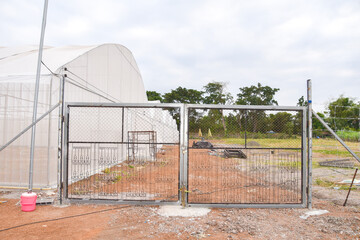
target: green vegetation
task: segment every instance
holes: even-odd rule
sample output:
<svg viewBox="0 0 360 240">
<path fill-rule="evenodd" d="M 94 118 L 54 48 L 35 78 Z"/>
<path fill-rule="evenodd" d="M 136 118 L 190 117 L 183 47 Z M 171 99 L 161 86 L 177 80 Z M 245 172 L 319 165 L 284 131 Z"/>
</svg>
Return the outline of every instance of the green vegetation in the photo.
<svg viewBox="0 0 360 240">
<path fill-rule="evenodd" d="M 337 131 L 336 134 L 342 139 L 348 141 L 359 142 L 360 140 L 360 132 L 352 131 Z"/>
<path fill-rule="evenodd" d="M 161 94 L 155 91 L 146 91 L 147 97 L 149 101 L 155 101 L 160 100 L 158 101 L 163 102 L 163 98 L 162 98 Z"/>
<path fill-rule="evenodd" d="M 325 155 L 329 155 L 329 158 L 333 156 L 344 158 L 351 158 L 352 156 L 337 140 L 333 139 L 313 139 L 313 153 L 320 153 Z M 251 142 L 255 142 L 259 144 L 258 148 L 259 147 L 272 148 L 287 148 L 291 147 L 296 148 L 301 148 L 301 137 L 291 138 L 291 139 L 287 138 L 281 139 L 283 138 L 278 138 L 274 139 L 270 138 L 251 138 L 247 139 L 247 143 Z M 222 138 L 224 139 L 219 139 L 219 143 L 235 145 L 245 145 L 245 138 Z M 354 142 L 346 142 L 349 147 L 353 149 L 356 154 L 360 155 L 360 151 L 358 143 Z M 313 161 L 313 167 L 315 168 L 320 167 L 317 162 Z"/>
<path fill-rule="evenodd" d="M 350 188 L 350 186 L 348 185 L 341 185 L 337 184 L 334 182 L 327 180 L 323 180 L 319 178 L 317 179 L 315 179 L 315 185 L 322 186 L 320 187 L 332 188 L 336 187 L 340 190 L 349 190 Z M 354 186 L 350 189 L 355 190 L 359 189 L 355 186 Z"/>
<path fill-rule="evenodd" d="M 334 186 L 335 184 L 336 183 L 327 180 L 323 180 L 318 178 L 319 179 L 315 179 L 315 184 L 322 187 L 327 187 L 329 188 Z"/>
<path fill-rule="evenodd" d="M 340 190 L 349 190 L 350 188 L 350 186 L 344 185 L 340 187 Z M 352 186 L 351 190 L 352 189 L 353 190 L 357 190 L 357 187 L 356 186 Z"/>
<path fill-rule="evenodd" d="M 276 162 L 278 166 L 285 167 L 289 167 L 294 168 L 301 169 L 301 161 L 278 161 Z"/>
<path fill-rule="evenodd" d="M 313 148 L 313 152 L 325 154 L 331 155 L 335 155 L 343 157 L 352 157 L 352 156 L 348 151 L 344 149 L 345 150 L 341 150 L 331 149 L 333 150 L 328 149 L 314 150 Z"/>
<path fill-rule="evenodd" d="M 279 148 L 292 147 L 301 147 L 301 138 L 287 139 L 276 139 L 266 138 L 260 139 L 256 138 L 251 138 L 247 139 L 247 142 L 256 142 L 260 144 L 260 147 L 264 147 L 268 148 L 275 147 Z M 233 138 L 227 138 L 222 140 L 225 142 L 223 143 L 228 144 L 235 144 L 244 145 L 245 143 L 245 139 Z"/>
<path fill-rule="evenodd" d="M 329 115 L 328 121 L 330 126 L 334 129 L 356 130 L 359 131 L 360 125 L 359 120 L 360 122 L 360 103 L 356 104 L 353 98 L 345 97 L 341 95 L 338 99 L 329 103 L 328 107 Z"/>
<path fill-rule="evenodd" d="M 121 175 L 117 175 L 114 180 L 114 182 L 116 182 L 121 181 L 122 177 Z"/>
<path fill-rule="evenodd" d="M 302 132 L 302 112 L 288 111 L 236 110 L 221 109 L 190 109 L 188 113 L 189 115 L 189 128 L 190 134 L 193 138 L 200 137 L 198 133 L 201 128 L 204 134 L 210 130 L 214 138 L 231 138 L 242 137 L 246 129 L 248 138 L 254 139 L 271 138 L 287 139 L 292 138 L 296 139 L 300 137 Z M 226 83 L 213 81 L 203 86 L 202 90 L 188 89 L 181 86 L 167 93 L 162 94 L 155 91 L 147 91 L 148 100 L 158 100 L 165 103 L 209 104 L 224 105 L 228 104 L 249 105 L 279 105 L 274 95 L 281 90 L 257 83 L 256 85 L 240 87 L 235 99 L 230 93 L 226 91 Z M 318 112 L 318 114 L 344 140 L 354 142 L 360 142 L 360 102 L 357 102 L 352 98 L 342 96 L 329 103 L 324 113 Z M 332 138 L 331 134 L 327 131 L 321 123 L 314 117 L 313 120 L 313 132 L 314 138 Z M 179 109 L 168 109 L 171 115 L 176 121 L 179 130 L 180 128 L 180 114 Z M 308 106 L 302 95 L 298 101 L 297 106 Z"/>
</svg>

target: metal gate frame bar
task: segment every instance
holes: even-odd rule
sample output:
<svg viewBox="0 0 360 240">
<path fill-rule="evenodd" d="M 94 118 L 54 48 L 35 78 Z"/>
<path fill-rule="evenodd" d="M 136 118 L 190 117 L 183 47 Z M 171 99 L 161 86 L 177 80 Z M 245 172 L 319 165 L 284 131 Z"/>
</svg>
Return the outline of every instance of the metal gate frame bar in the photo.
<svg viewBox="0 0 360 240">
<path fill-rule="evenodd" d="M 228 207 L 237 208 L 305 208 L 309 199 L 307 192 L 307 187 L 311 184 L 307 172 L 307 144 L 306 139 L 307 123 L 307 108 L 295 106 L 273 106 L 251 105 L 228 105 L 198 104 L 164 103 L 96 103 L 73 102 L 65 104 L 64 125 L 64 153 L 65 161 L 63 161 L 63 181 L 60 186 L 64 190 L 62 197 L 66 202 L 83 203 L 104 203 L 108 204 L 149 205 L 180 205 L 184 197 L 186 206 L 211 207 L 230 208 Z M 180 191 L 180 187 L 184 187 L 188 190 L 188 158 L 189 134 L 188 115 L 189 109 L 213 109 L 238 110 L 291 111 L 302 111 L 302 150 L 301 163 L 302 167 L 301 172 L 301 189 L 302 195 L 301 203 L 297 204 L 210 204 L 196 204 L 187 202 L 189 191 Z M 68 199 L 68 171 L 69 123 L 69 107 L 122 107 L 145 108 L 176 108 L 180 109 L 180 140 L 179 151 L 180 156 L 179 172 L 179 197 L 177 202 L 137 200 L 132 201 L 126 200 L 106 200 Z"/>
<path fill-rule="evenodd" d="M 209 204 L 193 203 L 189 204 L 186 200 L 187 206 L 206 207 L 233 208 L 305 208 L 307 204 L 307 186 L 308 182 L 307 169 L 307 161 L 306 126 L 306 113 L 307 107 L 291 106 L 280 106 L 246 105 L 219 105 L 207 104 L 209 105 L 201 104 L 185 104 L 185 121 L 183 121 L 185 125 L 184 127 L 185 131 L 185 146 L 187 146 L 184 162 L 186 166 L 184 176 L 185 185 L 188 186 L 188 160 L 189 156 L 188 152 L 189 136 L 188 115 L 189 109 L 213 109 L 236 110 L 262 110 L 267 111 L 271 110 L 280 111 L 302 111 L 302 140 L 301 165 L 301 177 L 302 175 L 301 184 L 301 203 L 295 204 L 249 204 L 251 203 L 243 204 L 235 204 L 231 203 L 227 204 L 224 203 L 220 204 Z M 186 199 L 188 199 L 188 191 L 185 191 Z"/>
</svg>

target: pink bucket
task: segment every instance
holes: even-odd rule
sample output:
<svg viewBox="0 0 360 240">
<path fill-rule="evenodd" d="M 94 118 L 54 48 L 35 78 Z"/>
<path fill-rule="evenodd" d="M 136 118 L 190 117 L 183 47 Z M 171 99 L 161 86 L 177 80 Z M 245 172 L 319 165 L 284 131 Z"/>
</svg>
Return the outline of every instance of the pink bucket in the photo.
<svg viewBox="0 0 360 240">
<path fill-rule="evenodd" d="M 36 207 L 36 201 L 37 197 L 36 193 L 31 192 L 29 193 L 26 192 L 21 195 L 21 210 L 25 212 L 27 212 L 34 211 Z"/>
</svg>

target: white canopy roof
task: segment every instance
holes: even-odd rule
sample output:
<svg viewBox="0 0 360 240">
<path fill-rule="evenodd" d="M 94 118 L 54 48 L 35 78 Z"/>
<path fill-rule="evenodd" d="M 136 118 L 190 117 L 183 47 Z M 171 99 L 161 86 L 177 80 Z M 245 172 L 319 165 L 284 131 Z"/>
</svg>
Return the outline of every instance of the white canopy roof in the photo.
<svg viewBox="0 0 360 240">
<path fill-rule="evenodd" d="M 43 63 L 54 73 L 62 73 L 62 69 L 66 67 L 68 70 L 67 74 L 69 78 L 88 83 L 87 87 L 95 91 L 101 90 L 121 102 L 147 102 L 146 94 L 141 75 L 136 62 L 130 50 L 119 44 L 101 44 L 103 45 L 83 46 L 75 46 L 55 47 L 45 46 L 42 59 Z M 26 82 L 35 80 L 34 76 L 36 75 L 38 56 L 38 46 L 32 45 L 27 46 L 7 47 L 0 47 L 0 82 Z M 42 66 L 41 71 L 42 76 L 48 76 L 52 73 L 46 67 Z"/>
<path fill-rule="evenodd" d="M 28 46 L 6 47 L 0 48 L 0 76 L 23 75 L 35 75 L 36 71 L 38 55 L 38 46 L 30 45 L 32 46 Z M 98 47 L 98 45 L 93 46 L 75 46 L 57 47 L 53 47 L 45 46 L 44 48 L 42 61 L 53 71 L 55 72 L 67 63 L 71 61 L 94 48 Z M 41 74 L 48 74 L 50 73 L 44 66 L 42 69 Z"/>
</svg>

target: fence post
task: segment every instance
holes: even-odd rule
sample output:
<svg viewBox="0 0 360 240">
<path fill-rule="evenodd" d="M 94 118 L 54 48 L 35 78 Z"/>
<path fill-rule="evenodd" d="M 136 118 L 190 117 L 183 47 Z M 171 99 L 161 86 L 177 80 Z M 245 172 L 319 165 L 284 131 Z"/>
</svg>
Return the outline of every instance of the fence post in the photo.
<svg viewBox="0 0 360 240">
<path fill-rule="evenodd" d="M 307 206 L 310 210 L 312 207 L 312 88 L 311 79 L 307 79 L 307 99 L 308 107 L 307 105 L 308 114 L 307 112 L 308 118 L 308 125 L 307 123 L 308 129 L 308 178 L 308 199 Z"/>
<path fill-rule="evenodd" d="M 184 185 L 184 174 L 185 168 L 184 161 L 185 155 L 184 153 L 185 149 L 184 130 L 184 125 L 185 121 L 184 116 L 184 106 L 183 104 L 179 110 L 180 114 L 180 144 L 179 148 L 180 158 L 180 165 L 179 169 L 180 173 L 179 172 L 180 177 L 179 188 L 179 201 L 182 202 L 183 202 L 184 197 L 184 193 L 183 189 Z"/>
<path fill-rule="evenodd" d="M 63 152 L 62 154 L 63 148 L 63 132 L 64 112 L 64 97 L 65 77 L 67 75 L 63 75 L 60 79 L 59 90 L 59 102 L 61 105 L 59 106 L 59 110 L 58 131 L 58 165 L 57 169 L 58 177 L 58 186 L 57 184 L 58 190 L 58 198 L 60 202 L 61 205 L 62 203 L 62 195 L 63 185 L 62 187 L 63 180 L 62 175 L 63 177 L 63 167 L 62 169 L 63 161 Z"/>
<path fill-rule="evenodd" d="M 307 207 L 308 203 L 308 198 L 307 200 L 308 192 L 308 180 L 307 178 L 308 174 L 307 170 L 308 168 L 306 167 L 308 163 L 307 162 L 308 157 L 307 154 L 307 133 L 308 135 L 307 128 L 307 108 L 303 108 L 305 109 L 302 112 L 302 145 L 302 154 L 301 152 L 302 158 L 302 162 L 301 160 L 302 168 L 302 201 L 303 207 Z"/>
<path fill-rule="evenodd" d="M 183 191 L 180 193 L 182 198 L 181 197 L 182 203 L 183 205 L 187 206 L 188 202 L 187 203 L 188 197 L 188 160 L 189 148 L 188 150 L 189 144 L 189 132 L 188 119 L 189 109 L 187 106 L 187 104 L 183 104 L 182 109 L 183 107 L 183 113 L 182 118 L 183 116 L 182 122 L 183 132 L 182 130 L 183 136 L 183 146 L 182 150 L 183 156 L 183 170 L 182 168 L 183 174 L 183 180 L 182 185 Z"/>
</svg>

